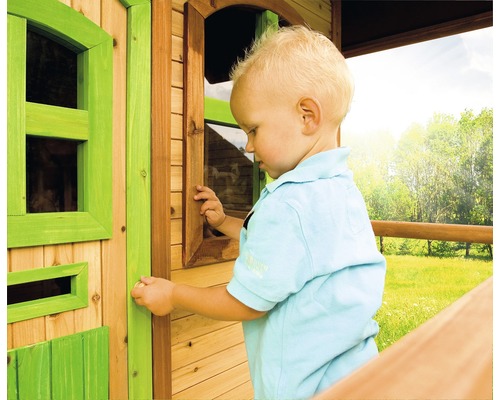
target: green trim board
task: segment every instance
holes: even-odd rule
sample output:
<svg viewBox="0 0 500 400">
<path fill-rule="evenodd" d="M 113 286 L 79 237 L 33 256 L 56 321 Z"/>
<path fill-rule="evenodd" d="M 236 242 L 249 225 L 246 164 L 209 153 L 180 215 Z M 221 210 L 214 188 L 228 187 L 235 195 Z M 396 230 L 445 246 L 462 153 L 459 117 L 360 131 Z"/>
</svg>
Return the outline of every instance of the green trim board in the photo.
<svg viewBox="0 0 500 400">
<path fill-rule="evenodd" d="M 149 276 L 151 272 L 151 159 L 150 151 L 151 137 L 151 4 L 147 2 L 131 6 L 127 9 L 128 24 L 127 35 L 127 93 L 126 156 L 127 248 L 127 281 L 128 375 L 129 399 L 149 399 L 153 398 L 152 349 L 152 337 L 151 314 L 146 308 L 136 305 L 129 293 L 141 276 Z"/>
<path fill-rule="evenodd" d="M 77 11 L 55 0 L 8 0 L 8 35 L 7 44 L 8 106 L 7 110 L 8 124 L 8 163 L 7 197 L 8 225 L 7 244 L 9 248 L 105 239 L 111 238 L 112 228 L 112 112 L 113 58 L 112 37 Z M 30 214 L 26 209 L 26 135 L 83 141 L 78 146 L 78 212 Z M 28 26 L 35 27 L 45 35 L 77 51 L 78 77 L 78 110 L 26 102 L 26 30 Z"/>
<path fill-rule="evenodd" d="M 7 356 L 7 396 L 8 400 L 35 399 L 44 399 L 65 400 L 69 398 L 91 400 L 109 398 L 109 328 L 105 326 L 99 328 L 8 351 Z"/>
<path fill-rule="evenodd" d="M 87 307 L 88 305 L 88 265 L 86 262 L 40 268 L 14 272 L 7 273 L 7 286 L 9 286 L 32 282 L 42 281 L 55 278 L 70 277 L 71 287 L 71 293 L 13 304 L 7 306 L 7 322 L 10 323 L 21 321 L 52 314 Z"/>
</svg>

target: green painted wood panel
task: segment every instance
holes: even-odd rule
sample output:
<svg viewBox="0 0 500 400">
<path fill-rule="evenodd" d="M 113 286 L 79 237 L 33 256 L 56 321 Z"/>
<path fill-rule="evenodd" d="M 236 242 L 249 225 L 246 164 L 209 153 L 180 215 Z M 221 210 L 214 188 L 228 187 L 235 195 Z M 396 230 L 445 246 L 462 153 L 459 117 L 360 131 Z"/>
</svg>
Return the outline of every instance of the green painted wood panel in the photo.
<svg viewBox="0 0 500 400">
<path fill-rule="evenodd" d="M 7 382 L 7 399 L 12 400 L 26 400 L 67 399 L 104 400 L 109 398 L 109 327 L 101 327 L 95 329 L 12 350 L 8 351 Z"/>
<path fill-rule="evenodd" d="M 112 37 L 77 11 L 56 0 L 8 0 L 9 22 L 8 49 L 9 55 L 9 70 L 13 75 L 8 77 L 9 104 L 8 147 L 8 229 L 7 244 L 9 248 L 85 241 L 111 238 L 112 231 L 112 87 L 113 70 Z M 26 212 L 26 134 L 30 134 L 80 140 L 84 141 L 78 147 L 78 212 L 30 214 Z M 25 102 L 25 66 L 26 30 L 27 22 L 40 28 L 55 41 L 71 43 L 80 51 L 78 58 L 79 89 L 78 94 L 78 110 L 64 109 Z M 28 115 L 24 112 L 27 107 Z"/>
<path fill-rule="evenodd" d="M 17 366 L 17 352 L 13 350 L 7 352 L 7 400 L 18 400 L 18 389 Z"/>
<path fill-rule="evenodd" d="M 151 198 L 150 165 L 151 127 L 150 123 L 151 101 L 151 5 L 147 3 L 129 7 L 127 11 L 128 17 L 127 60 L 127 131 L 126 135 L 127 185 L 127 295 L 141 275 L 151 275 L 151 213 L 150 206 Z M 127 302 L 128 318 L 128 357 L 129 399 L 152 399 L 152 360 L 151 315 L 144 307 L 138 307 L 129 295 Z"/>
<path fill-rule="evenodd" d="M 45 342 L 36 345 L 22 348 L 17 350 L 17 356 L 18 394 L 20 400 L 47 399 L 51 399 L 51 346 L 49 342 Z"/>
<path fill-rule="evenodd" d="M 67 400 L 69 399 L 80 400 L 84 398 L 83 370 L 83 341 L 81 335 L 73 335 L 51 340 L 52 350 L 52 363 L 51 367 L 52 395 L 52 400 Z"/>
<path fill-rule="evenodd" d="M 109 373 L 109 342 L 107 339 L 109 335 L 109 327 L 89 331 L 83 336 L 84 342 L 84 374 L 85 400 L 103 400 L 108 398 L 109 388 L 109 383 L 108 379 Z"/>
<path fill-rule="evenodd" d="M 17 160 L 25 166 L 26 160 L 25 139 L 24 135 L 25 127 L 25 112 L 26 74 L 25 70 L 26 52 L 26 20 L 12 15 L 7 15 L 7 34 L 9 42 L 7 49 L 7 153 L 8 160 L 7 167 L 7 207 L 8 215 L 23 215 L 25 212 L 25 204 L 19 202 L 19 199 L 26 199 L 26 185 L 19 184 L 19 182 L 26 182 L 26 172 L 25 168 L 18 168 L 16 164 L 11 162 L 11 160 Z"/>
<path fill-rule="evenodd" d="M 67 108 L 27 102 L 26 105 L 26 133 L 30 135 L 75 140 L 88 140 L 89 136 L 89 132 L 88 111 L 84 110 Z"/>
<path fill-rule="evenodd" d="M 65 4 L 57 0 L 8 0 L 7 4 L 9 13 L 15 15 L 22 16 L 33 22 L 33 26 L 37 26 L 49 33 L 54 33 L 55 39 L 60 38 L 72 45 L 79 50 L 85 50 L 93 47 L 105 40 L 108 35 L 95 24 L 81 13 L 75 12 L 67 13 L 71 8 Z M 77 25 L 78 29 L 74 30 Z"/>
</svg>

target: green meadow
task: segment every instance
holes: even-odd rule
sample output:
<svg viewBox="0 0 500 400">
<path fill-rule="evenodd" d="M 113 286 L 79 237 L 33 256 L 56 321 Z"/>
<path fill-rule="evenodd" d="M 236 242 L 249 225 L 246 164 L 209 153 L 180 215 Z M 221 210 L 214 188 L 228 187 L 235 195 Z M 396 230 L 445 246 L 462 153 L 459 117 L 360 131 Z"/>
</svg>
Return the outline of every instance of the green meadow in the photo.
<svg viewBox="0 0 500 400">
<path fill-rule="evenodd" d="M 460 297 L 491 276 L 493 272 L 493 261 L 468 258 L 447 258 L 386 255 L 387 265 L 386 281 L 382 306 L 375 317 L 380 326 L 380 331 L 376 339 L 380 352 L 384 349 L 438 313 Z"/>
</svg>

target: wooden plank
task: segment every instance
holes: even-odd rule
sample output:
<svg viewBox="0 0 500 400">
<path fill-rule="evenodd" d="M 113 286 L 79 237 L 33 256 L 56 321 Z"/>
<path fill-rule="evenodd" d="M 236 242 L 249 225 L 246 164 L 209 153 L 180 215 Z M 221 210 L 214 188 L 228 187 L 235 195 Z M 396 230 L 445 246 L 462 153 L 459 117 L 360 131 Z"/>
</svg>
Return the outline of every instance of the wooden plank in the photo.
<svg viewBox="0 0 500 400">
<path fill-rule="evenodd" d="M 171 246 L 171 263 L 172 267 L 171 271 L 175 270 L 179 270 L 183 268 L 182 263 L 182 244 L 177 244 L 179 245 L 175 245 Z"/>
<path fill-rule="evenodd" d="M 52 399 L 51 374 L 51 347 L 50 342 L 44 342 L 33 346 L 17 349 L 18 380 L 18 391 L 20 399 Z"/>
<path fill-rule="evenodd" d="M 46 340 L 76 333 L 75 332 L 75 326 L 74 311 L 67 311 L 51 315 L 46 317 Z M 44 246 L 44 266 L 46 267 L 68 264 L 72 263 L 74 261 L 73 254 L 73 244 L 65 244 L 67 245 L 51 246 Z"/>
<path fill-rule="evenodd" d="M 245 400 L 250 400 L 254 399 L 254 392 L 253 387 L 251 381 L 248 381 L 219 396 L 214 399 L 217 400 L 232 400 L 236 399 Z"/>
<path fill-rule="evenodd" d="M 493 226 L 487 226 L 468 225 L 450 224 L 426 223 L 386 221 L 371 221 L 374 231 L 376 236 L 382 236 L 421 239 L 476 243 L 493 244 Z"/>
<path fill-rule="evenodd" d="M 183 138 L 182 125 L 182 115 L 176 114 L 172 114 L 171 117 L 171 136 L 172 140 L 182 140 Z"/>
<path fill-rule="evenodd" d="M 308 2 L 291 0 L 284 0 L 296 10 L 311 28 L 324 34 L 328 37 L 331 37 L 331 10 L 327 7 L 323 7 L 323 3 L 317 0 L 313 1 L 309 0 Z"/>
<path fill-rule="evenodd" d="M 87 18 L 93 22 L 97 25 L 100 25 L 101 15 L 101 11 L 100 2 L 85 0 L 72 0 L 71 3 L 73 8 L 77 10 Z"/>
<path fill-rule="evenodd" d="M 171 195 L 170 206 L 171 204 L 171 218 L 173 219 L 182 218 L 182 211 L 183 213 L 182 207 L 183 203 L 182 202 L 182 193 L 176 192 L 172 192 Z"/>
<path fill-rule="evenodd" d="M 492 368 L 493 360 L 493 278 L 490 278 L 455 302 L 436 316 L 419 327 L 382 352 L 380 356 L 321 394 L 315 397 L 314 400 L 354 399 L 493 399 L 493 380 Z"/>
<path fill-rule="evenodd" d="M 73 399 L 83 399 L 85 394 L 83 378 L 84 374 L 83 363 L 84 359 L 83 354 L 83 348 L 81 335 L 72 335 L 52 340 L 50 343 L 51 347 L 51 376 L 52 394 L 51 399 L 58 400 L 66 400 L 70 392 Z"/>
<path fill-rule="evenodd" d="M 232 277 L 234 262 L 232 261 L 222 263 L 209 265 L 197 268 L 187 269 L 180 271 L 172 272 L 172 280 L 177 283 L 190 284 L 188 285 L 203 287 L 214 286 L 229 282 Z"/>
<path fill-rule="evenodd" d="M 183 64 L 180 62 L 174 61 L 171 63 L 172 73 L 172 78 L 171 82 L 172 86 L 179 88 L 183 88 Z"/>
<path fill-rule="evenodd" d="M 127 176 L 127 283 L 125 291 L 127 295 L 128 331 L 128 374 L 129 398 L 139 399 L 152 397 L 152 368 L 151 315 L 148 310 L 135 304 L 132 297 L 128 295 L 140 276 L 147 276 L 151 274 L 151 194 L 150 168 L 151 128 L 150 124 L 151 100 L 151 4 L 141 4 L 128 8 L 127 97 L 127 140 L 126 144 Z"/>
<path fill-rule="evenodd" d="M 170 225 L 171 223 L 171 241 L 170 243 L 175 245 L 178 244 L 182 244 L 183 242 L 183 230 L 182 232 L 183 227 L 182 220 L 180 219 L 172 219 Z"/>
<path fill-rule="evenodd" d="M 305 19 L 298 13 L 296 9 L 290 6 L 285 2 L 281 0 L 245 0 L 245 6 L 254 6 L 258 8 L 270 10 L 271 11 L 283 18 L 292 24 L 303 24 Z M 206 18 L 218 10 L 226 7 L 242 5 L 240 0 L 219 0 L 216 2 L 209 2 L 201 0 L 191 0 L 189 2 L 196 11 L 204 18 Z"/>
<path fill-rule="evenodd" d="M 109 395 L 109 331 L 108 327 L 103 327 L 85 332 L 82 336 L 83 342 L 83 365 L 84 373 L 83 377 L 85 390 L 84 400 L 107 399 Z"/>
<path fill-rule="evenodd" d="M 193 363 L 172 371 L 172 389 L 174 393 L 180 392 L 200 383 L 212 377 L 222 373 L 234 367 L 243 363 L 247 360 L 246 352 L 244 343 L 239 344 L 222 350 Z"/>
<path fill-rule="evenodd" d="M 171 167 L 171 190 L 177 192 L 182 192 L 183 190 L 183 168 L 179 166 L 175 167 Z"/>
<path fill-rule="evenodd" d="M 183 52 L 183 39 L 180 37 L 172 35 L 172 60 L 177 62 L 182 63 L 184 57 Z"/>
<path fill-rule="evenodd" d="M 196 337 L 172 346 L 172 369 L 174 370 L 196 362 L 206 357 L 222 351 L 227 348 L 235 346 L 244 342 L 243 331 L 240 323 L 236 323 L 201 336 Z"/>
<path fill-rule="evenodd" d="M 428 27 L 418 29 L 362 43 L 362 44 L 353 45 L 343 49 L 343 53 L 345 57 L 353 57 L 381 51 L 398 47 L 458 34 L 461 33 L 493 26 L 493 11 L 484 13 L 435 25 L 432 28 Z"/>
<path fill-rule="evenodd" d="M 175 393 L 172 398 L 173 400 L 188 399 L 211 399 L 221 395 L 234 388 L 248 381 L 249 379 L 249 372 L 247 363 L 243 363 L 231 369 L 204 381 L 179 393 Z"/>
<path fill-rule="evenodd" d="M 173 87 L 171 91 L 171 95 L 172 99 L 171 108 L 172 113 L 179 114 L 183 114 L 183 89 Z"/>
<path fill-rule="evenodd" d="M 81 332 L 96 328 L 101 326 L 103 313 L 101 264 L 101 242 L 94 242 L 75 243 L 73 246 L 73 254 L 74 260 L 86 260 L 87 264 L 88 280 L 87 307 L 80 309 L 74 311 L 75 325 L 75 332 Z"/>
<path fill-rule="evenodd" d="M 171 240 L 170 223 L 170 177 L 171 153 L 170 149 L 171 109 L 172 58 L 171 24 L 164 21 L 171 21 L 171 0 L 154 0 L 152 4 L 152 124 L 151 132 L 152 136 L 152 152 L 151 157 L 152 181 L 151 185 L 152 195 L 152 245 L 151 274 L 157 277 L 170 279 L 170 248 L 169 244 Z M 171 383 L 171 375 L 170 316 L 161 317 L 153 316 L 153 392 L 154 398 L 170 398 L 172 390 Z"/>
<path fill-rule="evenodd" d="M 182 38 L 184 35 L 184 16 L 182 12 L 178 12 L 174 10 L 172 13 L 172 34 L 178 37 Z"/>
<path fill-rule="evenodd" d="M 102 324 L 108 326 L 110 339 L 109 350 L 110 369 L 113 373 L 109 377 L 109 395 L 111 399 L 128 399 L 128 385 L 123 383 L 127 381 L 128 370 L 127 355 L 127 314 L 126 275 L 123 267 L 127 265 L 126 244 L 127 233 L 126 214 L 126 102 L 127 92 L 126 87 L 127 11 L 117 0 L 102 0 L 102 27 L 113 36 L 113 151 L 112 155 L 113 171 L 113 180 L 112 184 L 113 196 L 113 213 L 112 240 L 102 241 L 102 280 L 103 284 L 102 291 Z"/>
<path fill-rule="evenodd" d="M 229 321 L 221 321 L 215 320 L 198 315 L 190 315 L 190 316 L 176 320 L 171 322 L 171 342 L 172 346 L 182 342 L 187 342 L 195 338 L 209 333 L 235 324 L 235 322 Z"/>
<path fill-rule="evenodd" d="M 171 140 L 171 165 L 178 166 L 182 166 L 183 164 L 183 142 L 180 140 Z"/>
</svg>

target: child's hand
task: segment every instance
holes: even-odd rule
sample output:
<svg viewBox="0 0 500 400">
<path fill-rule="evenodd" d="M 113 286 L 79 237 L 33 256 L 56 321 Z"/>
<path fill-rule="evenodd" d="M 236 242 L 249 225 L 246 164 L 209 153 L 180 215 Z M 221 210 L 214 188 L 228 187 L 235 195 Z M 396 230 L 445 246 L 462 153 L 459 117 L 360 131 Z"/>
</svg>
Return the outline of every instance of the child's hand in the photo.
<svg viewBox="0 0 500 400">
<path fill-rule="evenodd" d="M 173 300 L 173 291 L 175 284 L 168 280 L 160 278 L 150 277 L 142 277 L 140 282 L 144 285 L 137 284 L 132 290 L 131 295 L 138 305 L 144 306 L 154 314 L 160 316 L 166 315 L 173 311 L 174 307 L 172 302 Z"/>
<path fill-rule="evenodd" d="M 220 227 L 224 221 L 226 217 L 223 208 L 222 204 L 216 195 L 214 191 L 207 187 L 199 185 L 197 185 L 196 188 L 199 192 L 194 196 L 194 200 L 205 200 L 201 206 L 200 211 L 200 215 L 204 215 L 208 223 L 214 228 Z"/>
</svg>

